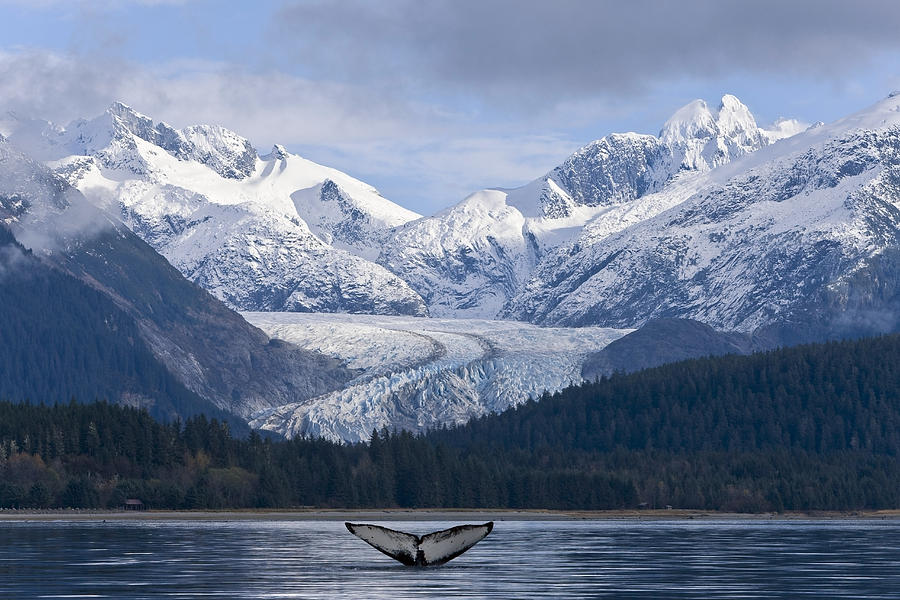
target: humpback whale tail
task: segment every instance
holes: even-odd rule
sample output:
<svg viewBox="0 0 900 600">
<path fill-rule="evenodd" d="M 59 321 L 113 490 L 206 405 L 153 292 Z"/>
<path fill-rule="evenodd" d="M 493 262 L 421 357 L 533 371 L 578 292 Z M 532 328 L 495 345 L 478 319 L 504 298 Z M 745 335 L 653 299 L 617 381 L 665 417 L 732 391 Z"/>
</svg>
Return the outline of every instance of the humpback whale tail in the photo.
<svg viewBox="0 0 900 600">
<path fill-rule="evenodd" d="M 383 553 L 408 566 L 431 566 L 443 564 L 465 552 L 488 535 L 493 530 L 493 522 L 476 525 L 463 525 L 419 536 L 369 524 L 357 524 L 346 522 L 346 526 L 349 531 Z"/>
</svg>

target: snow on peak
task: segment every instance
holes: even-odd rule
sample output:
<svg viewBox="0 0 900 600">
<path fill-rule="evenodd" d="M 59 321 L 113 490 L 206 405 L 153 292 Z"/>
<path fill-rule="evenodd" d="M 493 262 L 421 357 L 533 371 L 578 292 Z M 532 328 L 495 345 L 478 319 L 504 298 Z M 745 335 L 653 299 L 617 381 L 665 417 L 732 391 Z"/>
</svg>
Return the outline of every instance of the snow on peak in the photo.
<svg viewBox="0 0 900 600">
<path fill-rule="evenodd" d="M 466 314 L 490 315 L 498 298 L 512 298 L 540 260 L 555 261 L 589 223 L 600 223 L 593 231 L 618 230 L 666 208 L 663 203 L 651 203 L 634 212 L 629 208 L 635 200 L 662 190 L 686 179 L 726 164 L 735 159 L 803 129 L 797 121 L 779 123 L 777 132 L 766 135 L 746 105 L 733 95 L 725 94 L 715 109 L 700 98 L 680 107 L 665 123 L 658 136 L 633 133 L 612 133 L 580 148 L 550 172 L 517 189 L 476 193 L 439 214 L 404 227 L 402 239 L 383 253 L 387 266 L 406 277 L 428 302 L 433 315 Z"/>
<path fill-rule="evenodd" d="M 900 125 L 900 93 L 895 92 L 890 94 L 885 98 L 871 106 L 836 122 L 835 125 L 849 129 L 853 128 L 880 129 Z"/>
<path fill-rule="evenodd" d="M 265 161 L 276 160 L 282 160 L 287 158 L 290 154 L 283 145 L 278 144 L 274 144 L 270 153 L 260 158 Z"/>
<path fill-rule="evenodd" d="M 231 179 L 243 179 L 251 176 L 255 172 L 257 154 L 248 140 L 228 129 L 217 125 L 201 125 L 184 128 L 178 132 L 187 145 L 186 151 L 180 156 L 176 154 L 179 158 L 192 159 L 207 165 L 224 177 Z"/>
<path fill-rule="evenodd" d="M 119 209 L 126 223 L 188 277 L 234 307 L 260 309 L 366 311 L 426 314 L 424 302 L 406 283 L 373 262 L 391 228 L 421 217 L 383 198 L 375 188 L 344 173 L 290 154 L 280 144 L 262 159 L 247 139 L 220 125 L 196 125 L 177 129 L 141 114 L 122 102 L 115 102 L 99 116 L 56 129 L 45 123 L 14 125 L 45 149 L 39 156 L 71 185 L 90 192 L 92 200 L 107 209 Z"/>
<path fill-rule="evenodd" d="M 725 94 L 715 112 L 711 111 L 703 100 L 695 100 L 681 108 L 666 122 L 659 135 L 660 141 L 671 149 L 676 156 L 681 155 L 679 169 L 689 171 L 703 171 L 720 166 L 738 157 L 756 150 L 770 142 L 769 138 L 758 126 L 750 110 L 736 96 Z"/>
<path fill-rule="evenodd" d="M 131 106 L 119 101 L 115 101 L 108 107 L 106 112 L 126 121 L 143 120 L 153 122 L 149 117 L 134 110 Z"/>
<path fill-rule="evenodd" d="M 142 155 L 136 138 L 160 148 L 180 161 L 195 161 L 205 165 L 224 177 L 231 179 L 244 179 L 253 174 L 257 155 L 248 140 L 223 127 L 215 125 L 197 125 L 178 130 L 163 122 L 157 123 L 151 118 L 138 112 L 126 104 L 116 101 L 102 115 L 89 121 L 79 120 L 71 123 L 64 131 L 66 154 L 78 154 L 98 157 L 103 165 L 109 168 L 119 168 L 126 166 L 136 172 L 145 172 L 155 160 Z"/>
<path fill-rule="evenodd" d="M 666 143 L 683 142 L 690 139 L 713 136 L 716 132 L 716 121 L 704 100 L 697 99 L 680 108 L 667 120 L 659 134 L 659 138 Z"/>
<path fill-rule="evenodd" d="M 716 120 L 719 135 L 731 138 L 742 138 L 747 139 L 759 136 L 759 129 L 753 116 L 746 105 L 745 105 L 733 95 L 727 94 L 722 97 Z"/>
<path fill-rule="evenodd" d="M 689 144 L 694 140 L 707 140 L 711 138 L 720 137 L 733 140 L 741 144 L 756 144 L 760 135 L 759 129 L 751 112 L 738 98 L 730 94 L 725 94 L 721 99 L 718 109 L 714 112 L 710 110 L 706 102 L 700 99 L 695 100 L 677 110 L 660 131 L 659 138 L 668 145 Z"/>
<path fill-rule="evenodd" d="M 791 136 L 789 144 L 782 144 L 780 149 L 765 152 L 759 160 L 768 160 L 777 152 L 783 154 L 807 148 L 823 141 L 842 137 L 851 132 L 862 130 L 873 131 L 883 131 L 887 129 L 900 126 L 900 95 L 891 94 L 874 104 L 848 116 L 827 124 L 820 122 L 815 123 Z"/>
<path fill-rule="evenodd" d="M 108 123 L 110 128 L 110 135 L 114 138 L 132 134 L 144 140 L 165 147 L 165 138 L 177 138 L 177 132 L 164 123 L 157 124 L 149 117 L 136 111 L 122 102 L 116 101 L 107 110 L 104 115 L 93 121 L 100 123 Z M 107 118 L 112 118 L 111 124 Z M 165 149 L 172 151 L 169 147 Z"/>
<path fill-rule="evenodd" d="M 736 111 L 748 111 L 747 107 L 734 95 L 725 93 L 721 98 L 719 107 L 719 111 L 725 110 Z"/>
</svg>

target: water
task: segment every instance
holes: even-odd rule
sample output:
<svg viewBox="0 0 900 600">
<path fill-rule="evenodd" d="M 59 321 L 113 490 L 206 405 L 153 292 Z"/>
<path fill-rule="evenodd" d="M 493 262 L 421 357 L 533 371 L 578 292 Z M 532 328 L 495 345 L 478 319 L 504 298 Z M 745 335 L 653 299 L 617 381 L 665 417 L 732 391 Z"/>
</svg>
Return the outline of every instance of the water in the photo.
<svg viewBox="0 0 900 600">
<path fill-rule="evenodd" d="M 346 531 L 342 522 L 330 521 L 159 521 L 71 522 L 0 522 L 0 598 L 505 598 L 830 598 L 900 598 L 900 521 L 500 521 L 491 535 L 467 553 L 444 566 L 424 569 L 405 567 L 380 554 Z M 453 525 L 445 522 L 379 523 L 420 534 Z"/>
</svg>

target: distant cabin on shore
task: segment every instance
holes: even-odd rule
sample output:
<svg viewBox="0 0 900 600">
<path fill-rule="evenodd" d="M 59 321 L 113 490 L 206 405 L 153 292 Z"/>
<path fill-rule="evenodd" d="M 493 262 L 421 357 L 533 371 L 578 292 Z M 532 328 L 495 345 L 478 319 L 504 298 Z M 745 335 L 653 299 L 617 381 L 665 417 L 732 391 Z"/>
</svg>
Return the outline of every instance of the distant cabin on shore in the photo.
<svg viewBox="0 0 900 600">
<path fill-rule="evenodd" d="M 142 511 L 148 510 L 148 506 L 139 499 L 134 498 L 130 498 L 125 500 L 123 507 L 122 506 L 123 510 Z"/>
</svg>

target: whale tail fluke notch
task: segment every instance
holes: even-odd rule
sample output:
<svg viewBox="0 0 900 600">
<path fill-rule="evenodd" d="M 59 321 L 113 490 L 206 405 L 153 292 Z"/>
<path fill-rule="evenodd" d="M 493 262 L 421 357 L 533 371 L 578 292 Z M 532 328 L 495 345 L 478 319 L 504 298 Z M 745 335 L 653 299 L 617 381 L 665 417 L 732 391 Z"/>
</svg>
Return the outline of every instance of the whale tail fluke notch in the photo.
<svg viewBox="0 0 900 600">
<path fill-rule="evenodd" d="M 465 552 L 488 535 L 493 530 L 493 522 L 476 525 L 462 525 L 420 536 L 394 530 L 372 524 L 357 524 L 346 522 L 346 526 L 349 531 L 381 552 L 408 566 L 433 566 L 443 564 Z"/>
</svg>

